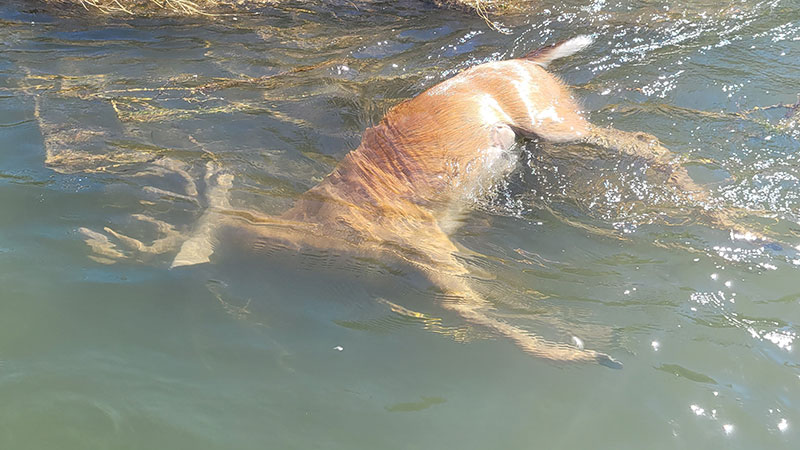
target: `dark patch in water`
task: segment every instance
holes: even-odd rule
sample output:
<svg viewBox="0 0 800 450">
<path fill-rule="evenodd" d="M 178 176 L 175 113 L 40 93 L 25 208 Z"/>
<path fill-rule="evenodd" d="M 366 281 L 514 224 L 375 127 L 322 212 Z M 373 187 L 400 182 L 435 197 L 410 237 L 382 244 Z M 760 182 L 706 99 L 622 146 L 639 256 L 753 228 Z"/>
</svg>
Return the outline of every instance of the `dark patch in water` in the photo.
<svg viewBox="0 0 800 450">
<path fill-rule="evenodd" d="M 717 384 L 717 382 L 712 378 L 703 374 L 687 369 L 679 365 L 671 364 L 664 364 L 656 369 L 700 383 Z"/>
<path fill-rule="evenodd" d="M 421 401 L 415 402 L 407 402 L 397 403 L 386 407 L 386 410 L 390 412 L 412 412 L 424 410 L 438 404 L 442 404 L 446 402 L 446 399 L 439 397 L 421 397 Z"/>
</svg>

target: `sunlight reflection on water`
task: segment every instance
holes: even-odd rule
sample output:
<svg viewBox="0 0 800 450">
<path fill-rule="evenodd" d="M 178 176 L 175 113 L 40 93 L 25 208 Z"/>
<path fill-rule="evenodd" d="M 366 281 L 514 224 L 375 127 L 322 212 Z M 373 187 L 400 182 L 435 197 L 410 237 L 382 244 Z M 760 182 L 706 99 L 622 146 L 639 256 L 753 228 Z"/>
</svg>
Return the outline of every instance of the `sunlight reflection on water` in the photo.
<svg viewBox="0 0 800 450">
<path fill-rule="evenodd" d="M 796 356 L 800 319 L 797 158 L 800 15 L 796 2 L 776 0 L 739 2 L 537 2 L 525 12 L 497 18 L 512 34 L 499 34 L 471 15 L 410 2 L 359 4 L 359 8 L 293 3 L 270 6 L 234 21 L 117 19 L 99 23 L 48 14 L 12 3 L 0 7 L 0 137 L 8 144 L 0 165 L 0 307 L 0 419 L 15 431 L 0 437 L 3 448 L 108 448 L 129 446 L 227 448 L 299 447 L 360 448 L 527 448 L 531 441 L 548 448 L 676 447 L 793 448 L 800 411 L 800 363 Z M 83 245 L 84 228 L 121 242 L 109 229 L 149 244 L 192 229 L 213 198 L 207 194 L 216 177 L 232 176 L 232 205 L 270 215 L 287 209 L 298 195 L 320 181 L 390 107 L 470 66 L 514 56 L 579 33 L 594 34 L 596 45 L 552 67 L 575 91 L 592 122 L 656 134 L 713 194 L 709 203 L 686 201 L 641 161 L 536 142 L 525 144 L 515 173 L 478 195 L 457 237 L 468 248 L 462 257 L 497 315 L 551 340 L 605 350 L 626 362 L 619 373 L 587 366 L 555 366 L 529 358 L 505 342 L 444 312 L 435 301 L 448 301 L 403 268 L 321 252 L 285 257 L 286 248 L 264 248 L 259 255 L 236 255 L 220 241 L 216 263 L 193 269 L 167 269 L 174 252 L 152 256 L 121 246 L 97 255 Z M 775 244 L 735 239 L 703 220 L 703 210 L 734 207 L 743 223 L 772 237 Z"/>
</svg>

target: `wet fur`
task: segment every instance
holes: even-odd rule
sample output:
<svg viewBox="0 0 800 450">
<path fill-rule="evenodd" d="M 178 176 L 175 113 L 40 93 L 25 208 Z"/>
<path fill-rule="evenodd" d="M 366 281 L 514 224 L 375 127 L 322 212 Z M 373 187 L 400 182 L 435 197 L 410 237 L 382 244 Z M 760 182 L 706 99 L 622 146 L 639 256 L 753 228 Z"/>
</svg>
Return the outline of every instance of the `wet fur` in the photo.
<svg viewBox="0 0 800 450">
<path fill-rule="evenodd" d="M 403 262 L 418 269 L 451 300 L 441 306 L 454 311 L 468 321 L 505 336 L 531 355 L 557 361 L 595 361 L 617 368 L 620 364 L 604 354 L 569 345 L 549 342 L 489 315 L 487 302 L 468 285 L 468 271 L 457 258 L 458 248 L 449 238 L 459 222 L 456 218 L 468 208 L 470 199 L 512 171 L 516 158 L 515 137 L 535 138 L 556 143 L 587 143 L 649 160 L 652 166 L 670 172 L 669 180 L 683 190 L 701 197 L 706 195 L 679 165 L 672 164 L 669 152 L 651 135 L 595 127 L 584 119 L 565 84 L 542 68 L 555 58 L 565 56 L 588 45 L 590 39 L 581 37 L 531 53 L 524 58 L 483 64 L 467 70 L 392 108 L 377 126 L 365 130 L 360 146 L 348 154 L 323 181 L 299 197 L 294 206 L 279 217 L 261 217 L 229 211 L 226 201 L 226 179 L 214 196 L 216 203 L 202 220 L 194 236 L 185 242 L 172 265 L 177 266 L 206 262 L 213 251 L 213 228 L 226 224 L 236 227 L 243 245 L 253 249 L 276 242 L 293 249 L 309 247 L 369 255 Z M 732 221 L 721 214 L 711 218 L 722 226 L 732 226 Z"/>
</svg>

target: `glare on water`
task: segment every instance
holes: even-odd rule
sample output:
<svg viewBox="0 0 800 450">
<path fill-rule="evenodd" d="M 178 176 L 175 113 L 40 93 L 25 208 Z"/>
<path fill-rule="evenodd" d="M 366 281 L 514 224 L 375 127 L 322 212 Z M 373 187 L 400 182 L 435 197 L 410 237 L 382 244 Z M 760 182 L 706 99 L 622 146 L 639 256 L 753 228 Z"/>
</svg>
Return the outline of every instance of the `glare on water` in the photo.
<svg viewBox="0 0 800 450">
<path fill-rule="evenodd" d="M 794 448 L 800 412 L 800 364 L 796 342 L 800 328 L 800 170 L 799 166 L 800 6 L 794 1 L 535 1 L 528 10 L 495 17 L 497 31 L 472 14 L 407 0 L 396 2 L 282 2 L 233 17 L 168 19 L 94 18 L 39 9 L 24 1 L 0 5 L 0 286 L 0 448 L 532 448 Z M 510 58 L 579 33 L 593 35 L 595 45 L 549 68 L 571 86 L 592 123 L 655 135 L 711 194 L 707 201 L 692 201 L 642 161 L 581 146 L 518 141 L 519 159 L 509 176 L 475 189 L 456 236 L 473 285 L 491 302 L 492 315 L 553 342 L 606 352 L 626 364 L 620 371 L 589 364 L 560 365 L 534 359 L 501 338 L 446 311 L 440 304 L 449 301 L 413 270 L 371 257 L 354 257 L 323 249 L 298 253 L 273 242 L 243 253 L 234 230 L 218 236 L 210 264 L 169 269 L 182 241 L 198 227 L 213 226 L 203 212 L 216 209 L 244 221 L 285 211 L 299 195 L 319 182 L 391 107 L 479 63 Z M 714 227 L 705 218 L 716 209 L 732 210 L 743 225 L 770 238 L 766 243 Z"/>
</svg>

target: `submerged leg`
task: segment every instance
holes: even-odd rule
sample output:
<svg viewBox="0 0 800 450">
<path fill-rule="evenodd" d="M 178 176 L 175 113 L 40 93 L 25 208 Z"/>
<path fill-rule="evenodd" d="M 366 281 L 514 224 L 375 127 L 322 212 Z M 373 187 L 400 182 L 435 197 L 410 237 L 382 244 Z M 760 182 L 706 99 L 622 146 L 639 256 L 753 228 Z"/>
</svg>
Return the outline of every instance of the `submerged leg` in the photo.
<svg viewBox="0 0 800 450">
<path fill-rule="evenodd" d="M 158 237 L 150 241 L 146 241 L 127 235 L 109 227 L 104 227 L 102 233 L 81 226 L 77 231 L 84 236 L 84 241 L 89 245 L 93 253 L 89 258 L 104 264 L 112 264 L 118 261 L 128 259 L 139 259 L 170 252 L 175 250 L 185 238 L 184 234 L 172 224 L 145 214 L 131 214 L 130 218 L 138 222 L 153 225 Z M 144 186 L 141 190 L 162 197 L 185 200 L 198 205 L 196 186 L 187 171 L 185 163 L 171 158 L 165 157 L 153 162 L 152 166 L 132 175 L 133 177 L 153 175 L 160 176 L 178 175 L 184 180 L 185 188 L 185 194 L 161 189 L 151 186 Z"/>
<path fill-rule="evenodd" d="M 678 189 L 683 196 L 692 201 L 706 203 L 711 199 L 708 190 L 698 184 L 690 177 L 686 168 L 674 160 L 674 154 L 660 144 L 656 137 L 642 132 L 627 132 L 610 128 L 590 126 L 589 131 L 577 140 L 593 145 L 611 150 L 647 161 L 651 168 L 666 173 L 668 177 L 667 181 Z M 736 222 L 735 217 L 729 209 L 703 209 L 703 213 L 715 226 L 730 230 L 739 238 L 747 240 L 765 240 L 763 236 L 752 232 Z"/>
<path fill-rule="evenodd" d="M 122 233 L 110 227 L 104 227 L 103 233 L 83 227 L 78 229 L 93 252 L 92 259 L 105 264 L 112 264 L 123 259 L 141 259 L 180 250 L 176 265 L 195 264 L 206 261 L 212 252 L 211 240 L 221 215 L 219 211 L 228 208 L 228 192 L 231 185 L 232 175 L 222 172 L 216 163 L 210 162 L 206 165 L 205 183 L 206 189 L 203 198 L 199 198 L 197 186 L 182 162 L 168 158 L 161 158 L 151 167 L 133 176 L 154 175 L 167 175 L 178 174 L 184 181 L 186 194 L 162 190 L 151 186 L 145 186 L 142 190 L 156 193 L 160 196 L 183 199 L 207 208 L 190 235 L 174 226 L 174 225 L 145 214 L 132 214 L 130 217 L 138 222 L 154 225 L 158 237 L 150 241 L 144 241 Z"/>
<path fill-rule="evenodd" d="M 233 179 L 233 175 L 226 173 L 221 173 L 219 168 L 214 162 L 208 162 L 206 168 L 205 182 L 207 189 L 205 197 L 207 208 L 198 221 L 190 237 L 183 242 L 178 253 L 173 260 L 170 268 L 207 263 L 214 251 L 215 232 L 224 219 L 220 211 L 230 209 L 229 192 Z"/>
<path fill-rule="evenodd" d="M 145 222 L 150 223 L 156 226 L 158 231 L 163 237 L 154 240 L 149 244 L 145 244 L 141 241 L 118 232 L 108 227 L 103 228 L 105 232 L 114 237 L 122 243 L 129 249 L 142 253 L 158 255 L 170 251 L 175 248 L 183 237 L 172 225 L 160 220 L 141 214 L 133 214 L 131 217 L 141 222 Z"/>
<path fill-rule="evenodd" d="M 696 183 L 681 164 L 674 160 L 674 154 L 661 145 L 657 138 L 649 134 L 641 132 L 628 132 L 615 129 L 594 126 L 577 113 L 577 109 L 566 108 L 563 101 L 557 115 L 562 120 L 550 120 L 535 124 L 531 131 L 537 136 L 547 141 L 555 143 L 584 143 L 615 151 L 621 154 L 643 159 L 648 162 L 651 168 L 667 174 L 667 182 L 675 187 L 684 198 L 696 203 L 709 203 L 711 197 L 708 190 Z M 766 240 L 762 235 L 751 232 L 737 222 L 731 209 L 702 208 L 702 213 L 714 226 L 732 231 L 736 238 L 748 240 Z"/>
<path fill-rule="evenodd" d="M 455 312 L 470 323 L 486 328 L 513 341 L 520 349 L 535 357 L 561 362 L 595 362 L 613 368 L 621 368 L 622 364 L 606 354 L 569 345 L 548 341 L 525 330 L 488 315 L 489 303 L 478 293 L 471 288 L 468 281 L 464 276 L 468 273 L 467 269 L 451 256 L 448 256 L 445 263 L 419 266 L 431 282 L 440 289 L 448 297 L 441 303 L 444 308 Z"/>
</svg>

